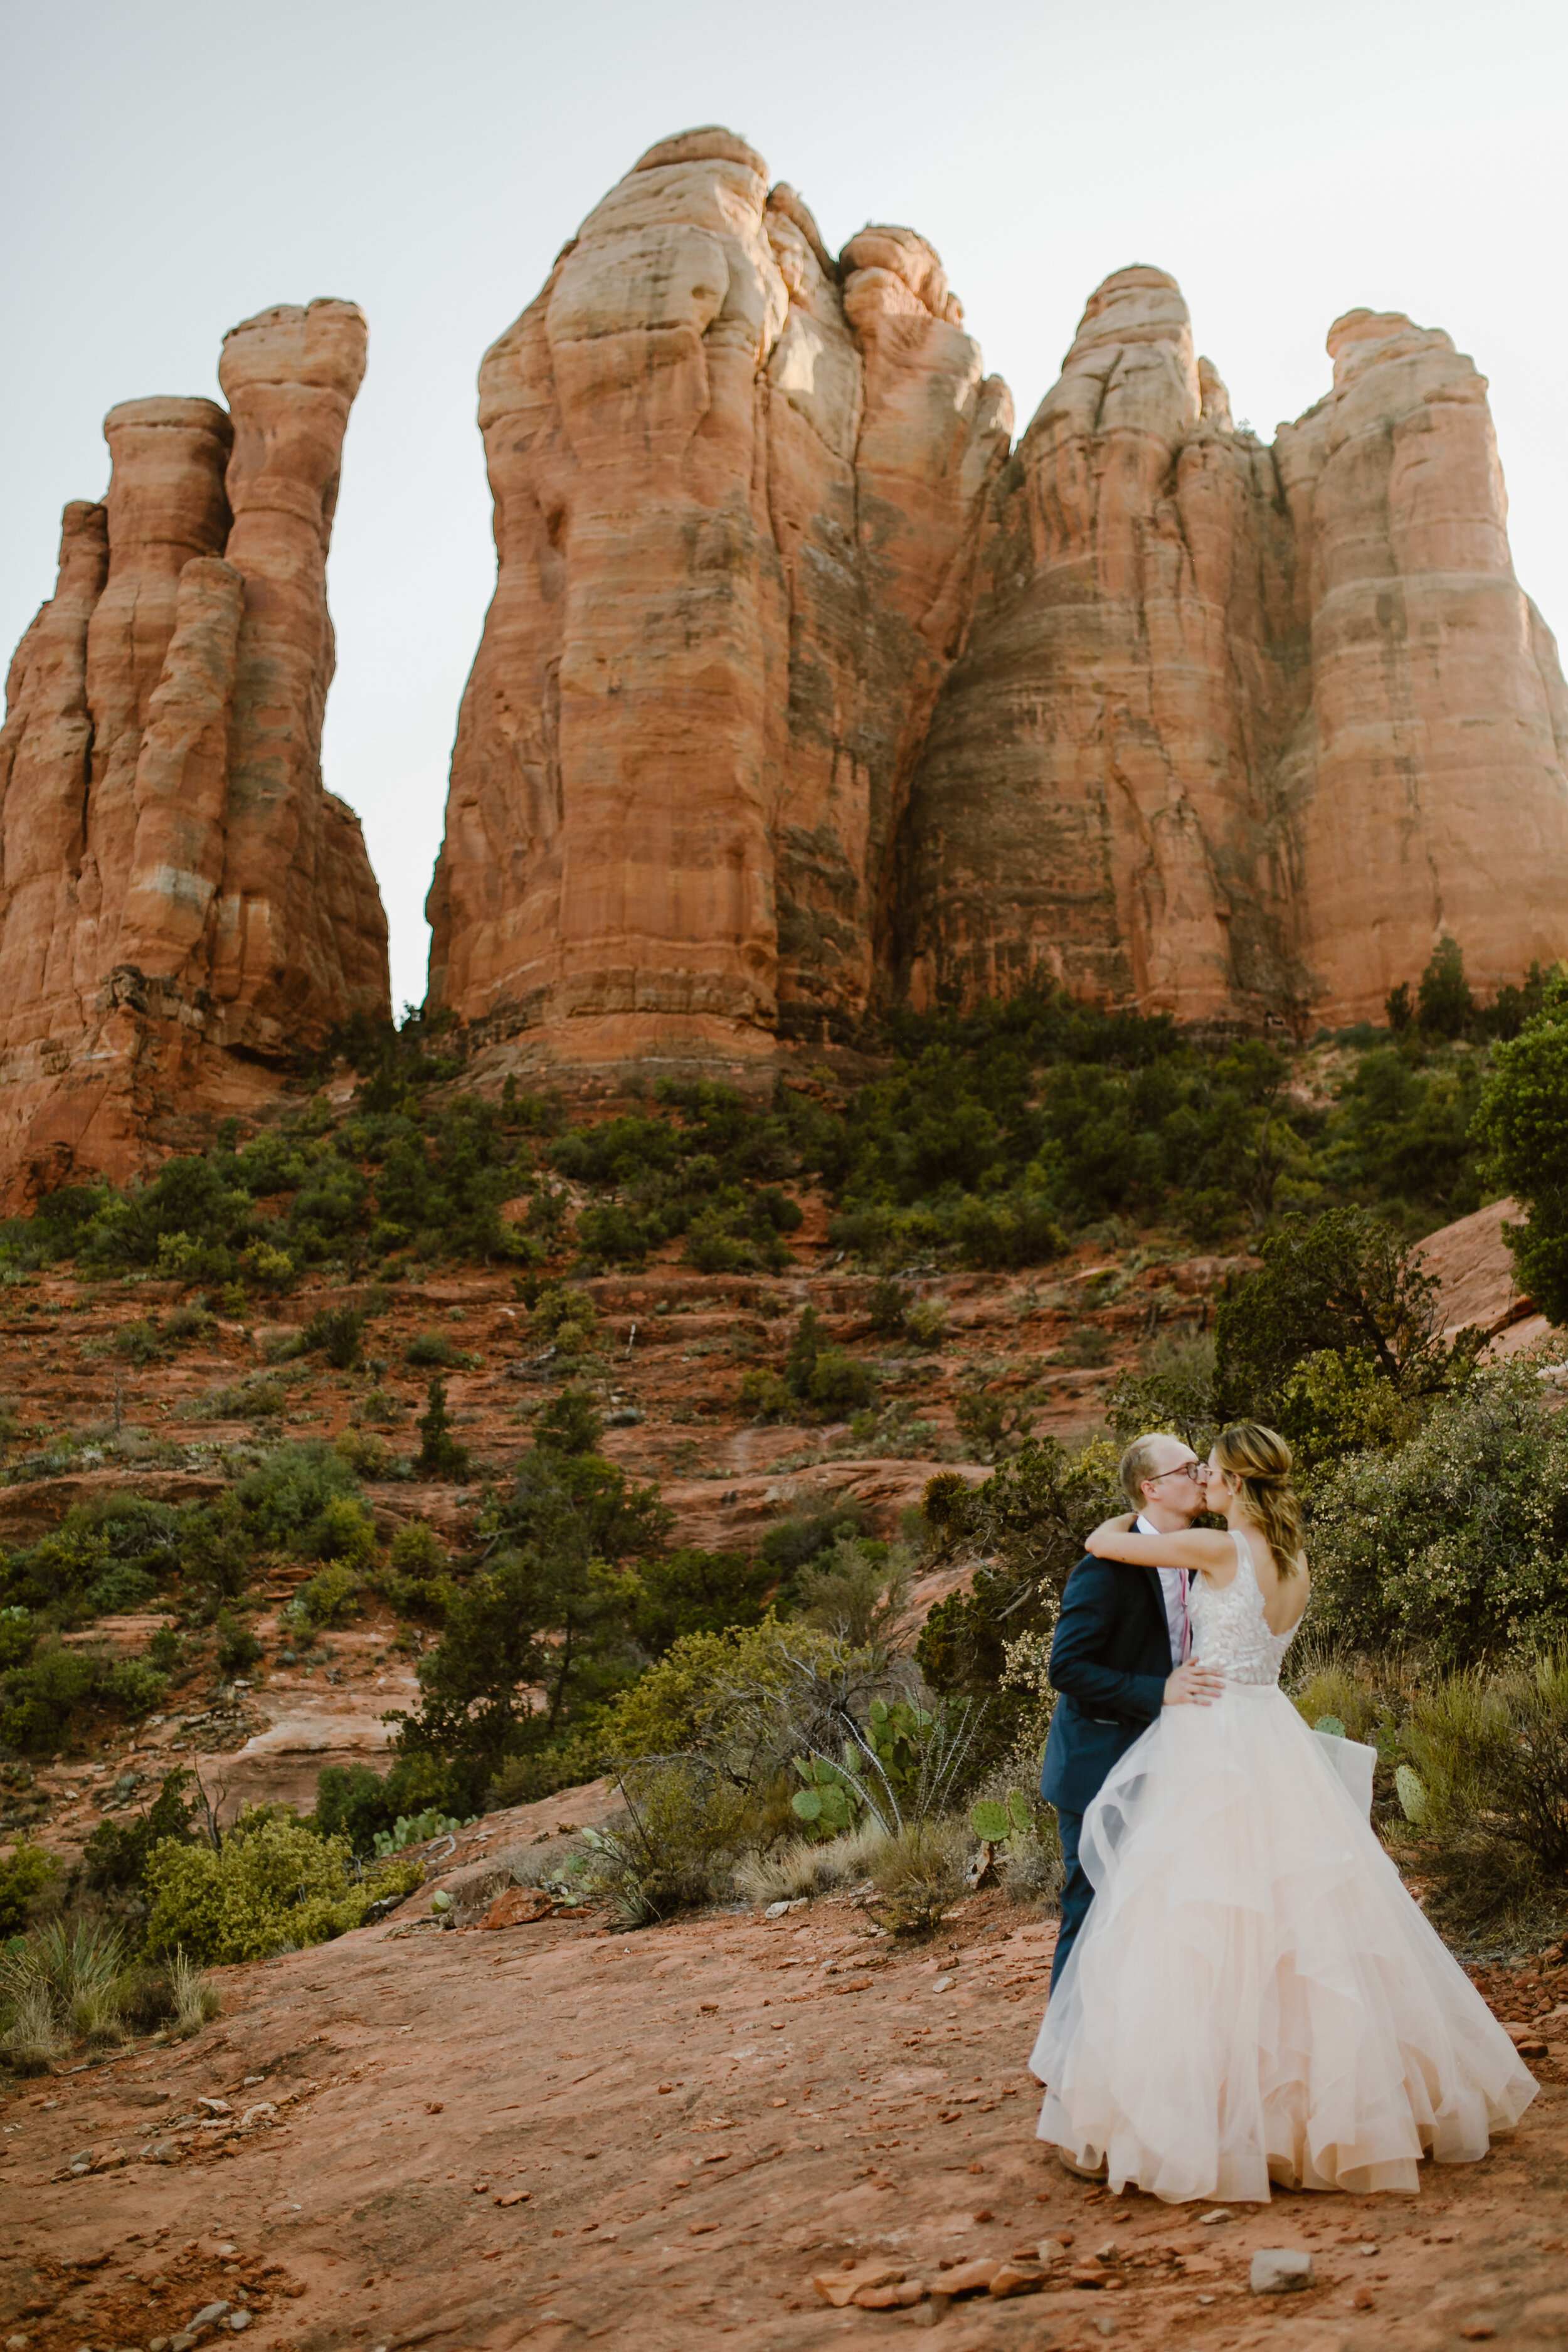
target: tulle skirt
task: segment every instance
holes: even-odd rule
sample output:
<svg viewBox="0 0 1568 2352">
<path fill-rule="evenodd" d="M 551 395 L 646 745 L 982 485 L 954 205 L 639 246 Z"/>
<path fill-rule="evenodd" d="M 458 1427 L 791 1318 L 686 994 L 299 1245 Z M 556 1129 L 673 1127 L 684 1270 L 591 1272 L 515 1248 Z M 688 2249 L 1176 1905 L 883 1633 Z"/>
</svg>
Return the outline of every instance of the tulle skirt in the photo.
<svg viewBox="0 0 1568 2352">
<path fill-rule="evenodd" d="M 1231 1684 L 1215 1706 L 1169 1708 L 1119 1761 L 1085 1819 L 1079 1853 L 1096 1896 L 1058 1980 L 1029 2063 L 1047 2088 L 1037 2134 L 1087 2164 L 1107 2159 L 1109 2179 L 1168 2200 L 1268 2200 L 1271 2187 L 1414 2191 L 1420 2158 L 1472 2162 L 1486 2154 L 1490 2132 L 1514 2125 L 1537 2089 L 1508 2037 L 1418 1908 L 1314 1736 L 1278 1687 Z"/>
</svg>

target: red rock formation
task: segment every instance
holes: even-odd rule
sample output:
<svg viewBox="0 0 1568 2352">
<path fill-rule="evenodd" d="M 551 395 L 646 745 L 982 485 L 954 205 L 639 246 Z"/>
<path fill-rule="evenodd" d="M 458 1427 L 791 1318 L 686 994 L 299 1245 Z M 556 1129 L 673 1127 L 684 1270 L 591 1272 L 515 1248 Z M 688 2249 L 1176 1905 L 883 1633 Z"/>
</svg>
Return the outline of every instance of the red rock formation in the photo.
<svg viewBox="0 0 1568 2352">
<path fill-rule="evenodd" d="M 1389 988 L 1419 973 L 1443 931 L 1460 941 L 1471 982 L 1485 993 L 1568 948 L 1568 700 L 1552 637 L 1513 576 L 1506 528 L 1506 499 L 1484 380 L 1443 331 L 1417 328 L 1405 317 L 1355 310 L 1336 321 L 1328 337 L 1334 388 L 1297 424 L 1279 427 L 1275 452 L 1297 539 L 1296 616 L 1311 634 L 1311 709 L 1280 770 L 1297 875 L 1293 929 L 1314 1013 L 1332 1023 L 1378 1016 Z"/>
<path fill-rule="evenodd" d="M 484 359 L 479 413 L 496 503 L 498 587 L 459 720 L 446 838 L 432 893 L 432 1002 L 507 1031 L 544 1024 L 553 1049 L 579 1061 L 669 1051 L 744 1056 L 770 1047 L 774 1031 L 853 1024 L 871 995 L 879 912 L 889 904 L 891 845 L 924 722 L 960 635 L 984 496 L 1009 434 L 1005 389 L 986 382 L 932 250 L 906 230 L 865 231 L 836 268 L 798 196 L 768 187 L 762 161 L 731 133 L 706 130 L 656 146 L 588 218 L 533 304 Z"/>
<path fill-rule="evenodd" d="M 1444 930 L 1457 937 L 1483 991 L 1568 948 L 1567 701 L 1551 637 L 1512 577 L 1485 383 L 1442 334 L 1355 312 L 1330 331 L 1335 389 L 1269 449 L 1233 425 L 1223 384 L 1194 352 L 1180 290 L 1163 272 L 1120 271 L 1092 297 L 1060 379 L 1032 422 L 994 504 L 984 583 L 964 656 L 947 682 L 912 789 L 898 926 L 901 983 L 916 1003 L 1007 989 L 1041 966 L 1079 992 L 1200 1019 L 1286 1012 L 1313 1020 L 1379 1019 L 1390 987 L 1418 976 Z"/>
<path fill-rule="evenodd" d="M 106 504 L 66 509 L 58 585 L 13 659 L 0 751 L 0 1191 L 7 1200 L 81 1172 L 130 1173 L 177 1118 L 239 1107 L 276 1083 L 266 1072 L 355 1012 L 386 1012 L 385 926 L 355 818 L 321 787 L 320 730 L 332 658 L 323 572 L 348 408 L 364 369 L 365 323 L 351 304 L 326 302 L 264 313 L 226 338 L 221 373 L 232 412 L 204 400 L 147 399 L 115 408 L 104 425 L 114 467 Z"/>
<path fill-rule="evenodd" d="M 1037 967 L 1049 970 L 1077 992 L 1197 1017 L 1268 1005 L 1294 992 L 1279 948 L 1284 879 L 1258 765 L 1275 751 L 1304 697 L 1303 633 L 1292 625 L 1289 535 L 1280 516 L 1269 452 L 1232 425 L 1224 384 L 1194 352 L 1185 304 L 1172 278 L 1135 268 L 1110 278 L 1091 299 L 1058 383 L 1036 413 L 996 505 L 984 586 L 965 655 L 948 684 L 916 779 L 905 856 L 900 929 L 903 983 L 914 1002 L 1006 992 Z"/>
<path fill-rule="evenodd" d="M 1568 860 L 1568 705 L 1551 639 L 1512 578 L 1484 383 L 1444 336 L 1356 312 L 1331 331 L 1334 390 L 1271 447 L 1237 425 L 1173 278 L 1145 267 L 1119 271 L 1093 295 L 1060 376 L 1006 466 L 1007 394 L 981 367 L 934 251 L 909 229 L 867 228 L 833 262 L 805 205 L 732 133 L 706 130 L 661 143 L 591 214 L 539 298 L 485 358 L 479 410 L 496 504 L 499 585 L 459 721 L 445 843 L 432 893 L 432 1001 L 576 1063 L 671 1052 L 755 1055 L 775 1037 L 852 1036 L 868 1006 L 901 994 L 917 1005 L 1009 989 L 1043 968 L 1079 992 L 1205 1020 L 1377 1018 L 1391 985 L 1417 976 L 1446 929 L 1483 991 L 1568 947 L 1561 876 Z"/>
</svg>

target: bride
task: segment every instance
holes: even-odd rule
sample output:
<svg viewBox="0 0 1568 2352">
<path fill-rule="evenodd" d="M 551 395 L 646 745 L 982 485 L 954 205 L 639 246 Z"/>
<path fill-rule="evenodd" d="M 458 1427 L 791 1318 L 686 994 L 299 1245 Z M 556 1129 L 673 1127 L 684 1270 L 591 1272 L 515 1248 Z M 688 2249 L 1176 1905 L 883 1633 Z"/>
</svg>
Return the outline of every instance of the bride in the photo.
<svg viewBox="0 0 1568 2352">
<path fill-rule="evenodd" d="M 1228 1529 L 1136 1535 L 1127 1516 L 1106 1522 L 1088 1540 L 1100 1559 L 1196 1571 L 1191 1606 L 1197 1661 L 1225 1675 L 1218 1701 L 1167 1707 L 1114 1767 L 1084 1822 L 1079 1853 L 1096 1895 L 1055 1989 L 1030 2063 L 1047 2089 L 1037 2130 L 1071 2168 L 1172 2200 L 1268 2200 L 1269 2187 L 1415 2191 L 1419 2158 L 1475 2162 L 1487 2152 L 1489 2132 L 1513 2125 L 1536 2092 L 1510 2042 L 1421 1912 L 1314 1735 L 1277 1685 L 1281 1662 L 1307 1606 L 1310 1580 L 1286 1442 L 1261 1425 L 1242 1423 L 1221 1433 L 1206 1467 L 1206 1510 L 1225 1517 Z"/>
</svg>

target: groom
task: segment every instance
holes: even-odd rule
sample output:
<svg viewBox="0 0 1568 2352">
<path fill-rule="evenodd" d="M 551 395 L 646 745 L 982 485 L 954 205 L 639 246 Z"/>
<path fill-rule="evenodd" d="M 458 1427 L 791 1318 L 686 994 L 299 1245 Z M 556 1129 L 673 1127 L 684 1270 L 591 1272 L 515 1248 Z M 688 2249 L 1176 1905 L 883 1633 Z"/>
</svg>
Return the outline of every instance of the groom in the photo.
<svg viewBox="0 0 1568 2352">
<path fill-rule="evenodd" d="M 1090 1906 L 1093 1891 L 1078 1858 L 1083 1816 L 1111 1769 L 1165 1705 L 1211 1703 L 1224 1686 L 1220 1673 L 1189 1663 L 1188 1576 L 1179 1569 L 1139 1569 L 1084 1557 L 1069 1574 L 1050 1654 L 1049 1678 L 1060 1696 L 1052 1718 L 1042 1769 L 1041 1797 L 1057 1809 L 1066 1873 L 1051 1981 L 1053 1988 Z M 1165 1533 L 1186 1528 L 1203 1510 L 1205 1466 L 1183 1441 L 1163 1433 L 1136 1438 L 1122 1456 L 1119 1475 L 1139 1532 Z"/>
</svg>

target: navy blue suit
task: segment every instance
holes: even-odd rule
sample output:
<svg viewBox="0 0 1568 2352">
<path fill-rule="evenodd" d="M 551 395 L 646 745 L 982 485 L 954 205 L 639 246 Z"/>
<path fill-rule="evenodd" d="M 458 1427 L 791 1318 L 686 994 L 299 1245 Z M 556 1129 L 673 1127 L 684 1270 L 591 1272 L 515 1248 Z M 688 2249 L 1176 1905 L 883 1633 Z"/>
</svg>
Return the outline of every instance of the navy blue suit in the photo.
<svg viewBox="0 0 1568 2352">
<path fill-rule="evenodd" d="M 1114 1765 L 1160 1712 L 1172 1664 L 1171 1637 L 1158 1571 L 1084 1557 L 1068 1577 L 1050 1654 L 1049 1679 L 1058 1694 L 1043 1760 L 1041 1796 L 1058 1811 L 1066 1875 L 1061 1899 L 1061 1922 L 1052 1974 L 1053 1985 L 1088 1912 L 1094 1892 L 1078 1860 L 1082 1817 Z"/>
</svg>

